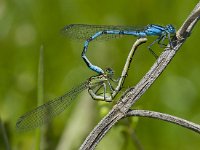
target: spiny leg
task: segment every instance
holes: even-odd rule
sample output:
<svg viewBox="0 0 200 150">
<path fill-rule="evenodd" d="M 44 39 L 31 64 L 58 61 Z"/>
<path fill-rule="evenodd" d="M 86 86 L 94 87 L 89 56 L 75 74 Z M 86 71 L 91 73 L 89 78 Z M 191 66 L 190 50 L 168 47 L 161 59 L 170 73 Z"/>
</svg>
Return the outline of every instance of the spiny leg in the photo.
<svg viewBox="0 0 200 150">
<path fill-rule="evenodd" d="M 112 101 L 112 97 L 110 96 L 108 97 L 106 96 L 107 92 L 107 88 L 106 83 L 102 83 L 98 89 L 99 90 L 94 91 L 93 89 L 88 89 L 88 91 L 91 96 L 94 100 L 99 100 L 103 101 L 110 102 Z M 103 93 L 99 93 L 98 92 L 103 86 Z M 103 97 L 102 95 L 103 94 Z"/>
<path fill-rule="evenodd" d="M 114 91 L 115 89 L 110 82 L 108 78 L 107 82 L 112 93 Z"/>
<path fill-rule="evenodd" d="M 105 71 L 105 73 L 100 75 L 94 76 L 93 75 L 90 79 L 89 77 L 88 86 L 88 91 L 91 96 L 94 100 L 107 100 L 106 95 L 107 90 L 105 89 L 107 88 L 106 85 L 108 78 L 107 73 L 106 75 L 107 71 Z M 103 92 L 101 93 L 99 93 L 99 90 L 102 89 L 103 86 Z M 102 95 L 103 93 L 103 97 Z"/>
<path fill-rule="evenodd" d="M 153 53 L 153 55 L 157 60 L 158 56 L 151 48 L 153 45 L 161 40 L 162 36 L 160 36 L 155 40 L 148 46 L 148 50 L 149 50 L 152 55 Z"/>
<path fill-rule="evenodd" d="M 173 47 L 171 39 L 171 36 L 169 32 L 168 34 L 168 38 L 171 50 Z"/>
<path fill-rule="evenodd" d="M 167 46 L 168 45 L 164 44 L 164 40 L 166 39 L 166 35 L 165 35 L 163 36 L 162 36 L 158 42 L 159 46 L 162 48 Z"/>
<path fill-rule="evenodd" d="M 172 47 L 171 36 L 169 32 L 168 34 L 163 36 L 158 42 L 158 43 L 161 47 L 165 46 L 163 47 L 167 47 L 167 45 L 163 43 L 167 36 L 169 43 L 170 47 L 167 48 L 172 48 L 173 46 Z"/>
<path fill-rule="evenodd" d="M 106 100 L 106 85 L 107 84 L 103 83 L 104 91 L 103 95 L 104 97 L 105 102 Z"/>
<path fill-rule="evenodd" d="M 94 86 L 90 87 L 89 87 L 88 91 L 91 96 L 94 100 L 100 100 L 109 102 L 112 101 L 113 97 L 112 99 L 112 96 L 111 96 L 114 91 L 112 90 L 115 90 L 111 84 L 109 80 L 110 78 L 110 76 L 109 75 L 104 73 L 104 74 L 96 76 L 97 78 L 101 76 L 103 76 L 103 78 L 102 78 L 103 80 L 99 80 Z M 111 93 L 107 91 L 107 85 L 110 89 Z M 103 92 L 101 93 L 99 93 L 99 90 L 102 89 L 103 86 Z M 95 78 L 92 79 L 95 80 Z"/>
<path fill-rule="evenodd" d="M 101 84 L 100 84 L 98 88 L 94 91 L 94 89 L 91 90 L 96 94 L 98 94 L 99 90 L 103 87 L 103 83 Z M 101 93 L 100 92 L 100 94 L 101 94 Z"/>
</svg>

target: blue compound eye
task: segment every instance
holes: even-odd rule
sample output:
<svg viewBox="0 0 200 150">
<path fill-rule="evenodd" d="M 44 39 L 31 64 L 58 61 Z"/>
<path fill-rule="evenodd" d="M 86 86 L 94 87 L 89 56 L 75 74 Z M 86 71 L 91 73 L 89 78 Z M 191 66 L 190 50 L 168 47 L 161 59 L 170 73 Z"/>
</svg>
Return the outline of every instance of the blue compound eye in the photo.
<svg viewBox="0 0 200 150">
<path fill-rule="evenodd" d="M 166 26 L 166 30 L 170 33 L 174 34 L 176 31 L 176 29 L 170 24 Z"/>
</svg>

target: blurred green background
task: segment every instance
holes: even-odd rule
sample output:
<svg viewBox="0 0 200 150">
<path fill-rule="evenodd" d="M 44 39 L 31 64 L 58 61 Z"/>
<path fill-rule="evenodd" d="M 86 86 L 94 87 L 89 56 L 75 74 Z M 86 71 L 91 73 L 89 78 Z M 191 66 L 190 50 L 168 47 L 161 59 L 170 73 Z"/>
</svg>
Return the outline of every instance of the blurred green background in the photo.
<svg viewBox="0 0 200 150">
<path fill-rule="evenodd" d="M 91 0 L 60 0 L 56 1 L 42 0 L 0 0 L 0 48 L 1 52 L 0 57 L 0 117 L 5 128 L 8 139 L 9 145 L 12 149 L 17 150 L 37 149 L 38 143 L 38 138 L 36 130 L 21 133 L 15 130 L 15 124 L 19 116 L 29 111 L 37 106 L 38 67 L 41 44 L 44 48 L 44 99 L 47 101 L 61 95 L 88 78 L 95 73 L 87 68 L 81 57 L 83 43 L 69 40 L 60 34 L 60 29 L 66 25 L 74 23 L 93 24 L 122 25 L 130 25 L 143 26 L 151 23 L 163 25 L 172 24 L 178 29 L 194 7 L 198 1 L 181 0 L 154 0 L 150 1 L 140 0 L 122 0 L 124 1 L 106 0 L 97 1 Z M 134 108 L 154 110 L 171 114 L 187 119 L 196 123 L 200 123 L 200 111 L 199 107 L 200 103 L 200 82 L 199 78 L 200 72 L 200 63 L 199 58 L 200 52 L 198 46 L 200 29 L 197 24 L 191 36 L 182 47 L 180 51 L 162 75 L 137 103 Z M 96 148 L 102 150 L 112 149 L 116 150 L 129 149 L 139 149 L 139 147 L 150 150 L 160 149 L 164 150 L 173 149 L 180 149 L 185 150 L 194 149 L 199 149 L 200 145 L 200 135 L 181 127 L 164 122 L 145 118 L 129 118 L 119 122 L 116 126 L 114 126 Z M 118 98 L 112 103 L 97 102 L 92 100 L 87 91 L 81 93 L 69 109 L 60 115 L 49 124 L 44 137 L 41 139 L 42 149 L 55 150 L 65 150 L 77 149 L 91 130 L 114 104 Z M 107 67 L 111 67 L 115 70 L 116 76 L 119 76 L 128 53 L 136 37 L 128 37 L 126 38 L 113 40 L 102 42 L 95 42 L 90 45 L 87 55 L 91 61 L 103 68 Z M 140 47 L 135 56 L 128 76 L 125 83 L 123 91 L 127 88 L 136 84 L 155 61 L 155 58 L 148 52 L 147 47 L 155 38 L 149 38 L 148 42 Z M 5 149 L 5 141 L 1 129 L 0 144 L 1 149 Z M 158 54 L 162 52 L 162 48 L 155 46 L 154 49 Z"/>
</svg>

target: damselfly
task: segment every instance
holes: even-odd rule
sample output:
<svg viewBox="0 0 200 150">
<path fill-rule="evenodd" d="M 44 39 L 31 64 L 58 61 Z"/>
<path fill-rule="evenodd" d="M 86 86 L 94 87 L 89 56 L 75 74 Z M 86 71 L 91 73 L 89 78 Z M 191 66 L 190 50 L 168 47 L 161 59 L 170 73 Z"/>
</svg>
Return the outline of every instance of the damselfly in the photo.
<svg viewBox="0 0 200 150">
<path fill-rule="evenodd" d="M 164 26 L 157 25 L 153 24 L 150 24 L 146 26 L 141 28 L 137 28 L 130 26 L 118 26 L 100 25 L 96 25 L 76 24 L 72 24 L 65 26 L 62 30 L 63 34 L 71 38 L 85 40 L 84 46 L 83 48 L 82 55 L 81 55 L 84 61 L 89 68 L 99 74 L 103 74 L 104 72 L 100 67 L 93 65 L 90 61 L 86 56 L 86 53 L 90 42 L 94 40 L 103 39 L 108 39 L 120 37 L 127 35 L 135 36 L 141 38 L 141 37 L 154 36 L 158 36 L 158 38 L 152 43 L 148 46 L 148 48 L 152 54 L 156 57 L 158 56 L 153 52 L 154 51 L 150 48 L 157 42 L 159 43 L 157 44 L 163 45 L 163 42 L 167 37 L 171 46 L 171 39 L 170 35 L 171 35 L 175 34 L 176 30 L 175 29 L 171 24 Z"/>
</svg>

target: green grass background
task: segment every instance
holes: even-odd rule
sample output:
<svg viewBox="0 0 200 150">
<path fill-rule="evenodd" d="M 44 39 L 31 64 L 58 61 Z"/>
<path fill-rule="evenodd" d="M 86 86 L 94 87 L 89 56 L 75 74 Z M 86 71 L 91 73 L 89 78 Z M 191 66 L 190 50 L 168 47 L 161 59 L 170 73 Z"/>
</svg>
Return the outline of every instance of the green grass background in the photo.
<svg viewBox="0 0 200 150">
<path fill-rule="evenodd" d="M 40 48 L 43 44 L 43 58 L 44 94 L 44 102 L 61 95 L 96 73 L 88 69 L 80 56 L 82 51 L 83 42 L 72 41 L 64 37 L 60 33 L 60 29 L 66 25 L 74 23 L 93 24 L 122 25 L 127 25 L 144 26 L 151 23 L 163 25 L 172 24 L 178 29 L 194 7 L 198 1 L 181 0 L 153 0 L 149 1 L 141 0 L 122 0 L 124 1 L 106 0 L 97 1 L 91 0 L 60 0 L 56 1 L 42 0 L 0 0 L 0 112 L 0 116 L 5 127 L 6 133 L 10 147 L 15 150 L 38 149 L 38 137 L 35 130 L 23 133 L 15 131 L 15 124 L 18 117 L 37 106 L 38 79 Z M 176 115 L 200 124 L 200 83 L 199 38 L 200 29 L 198 23 L 191 35 L 168 67 L 162 75 L 148 91 L 141 98 L 134 108 L 146 109 L 158 111 Z M 121 121 L 115 126 L 110 131 L 96 148 L 102 150 L 112 149 L 116 150 L 129 149 L 137 149 L 136 142 L 138 140 L 144 149 L 153 150 L 158 149 L 162 150 L 177 149 L 187 150 L 200 148 L 200 135 L 181 127 L 164 122 L 145 118 L 134 118 Z M 41 141 L 42 149 L 54 150 L 55 149 L 77 149 L 97 122 L 102 118 L 115 102 L 111 103 L 97 102 L 92 100 L 86 91 L 81 93 L 69 109 L 56 118 L 46 129 L 46 131 Z M 129 50 L 136 39 L 135 37 L 129 37 L 125 38 L 101 42 L 93 42 L 89 47 L 87 55 L 90 60 L 103 68 L 107 67 L 111 67 L 115 70 L 116 76 L 119 76 Z M 156 59 L 148 52 L 147 47 L 155 38 L 149 38 L 148 42 L 140 47 L 135 56 L 127 79 L 126 80 L 123 91 L 127 88 L 136 84 L 150 67 Z M 0 149 L 5 149 L 5 144 L 1 130 L 0 141 Z M 158 54 L 162 52 L 162 48 L 154 45 L 154 49 Z"/>
</svg>

